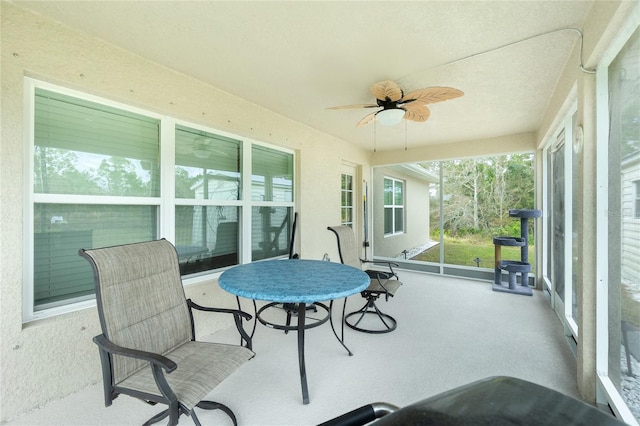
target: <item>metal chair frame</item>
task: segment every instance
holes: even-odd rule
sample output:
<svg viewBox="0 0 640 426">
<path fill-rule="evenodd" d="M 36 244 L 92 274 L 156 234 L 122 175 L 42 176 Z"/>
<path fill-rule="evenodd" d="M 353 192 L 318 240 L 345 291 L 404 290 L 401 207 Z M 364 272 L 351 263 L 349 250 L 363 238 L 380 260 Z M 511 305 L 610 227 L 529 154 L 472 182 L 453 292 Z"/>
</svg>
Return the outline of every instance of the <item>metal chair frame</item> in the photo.
<svg viewBox="0 0 640 426">
<path fill-rule="evenodd" d="M 333 232 L 337 239 L 339 255 L 342 263 L 359 268 L 368 263 L 374 264 L 385 265 L 388 271 L 383 271 L 371 269 L 364 270 L 371 279 L 371 284 L 368 288 L 361 292 L 362 297 L 366 299 L 365 304 L 359 309 L 349 313 L 343 318 L 347 326 L 357 331 L 373 334 L 381 334 L 391 332 L 397 328 L 397 321 L 391 316 L 381 311 L 375 303 L 382 295 L 387 302 L 395 293 L 402 283 L 398 280 L 398 276 L 393 267 L 398 265 L 397 263 L 385 261 L 372 261 L 360 258 L 357 253 L 355 257 L 346 253 L 343 246 L 345 242 L 340 239 L 353 238 L 354 242 L 351 242 L 355 250 L 355 236 L 352 229 L 344 225 L 333 227 L 327 227 L 329 231 Z M 383 327 L 379 329 L 375 329 L 360 327 L 360 322 L 368 315 L 375 315 L 380 321 Z"/>
<path fill-rule="evenodd" d="M 194 409 L 189 409 L 179 398 L 167 379 L 170 375 L 178 370 L 179 364 L 162 353 L 149 352 L 140 347 L 124 347 L 115 343 L 110 335 L 108 326 L 110 322 L 103 303 L 102 280 L 107 273 L 107 262 L 111 262 L 114 266 L 118 264 L 118 250 L 137 249 L 140 254 L 152 248 L 162 252 L 166 259 L 173 261 L 167 246 L 172 246 L 175 257 L 175 271 L 174 282 L 167 278 L 171 287 L 182 286 L 180 279 L 177 252 L 171 243 L 163 239 L 161 240 L 95 249 L 79 249 L 79 255 L 87 259 L 93 268 L 98 312 L 103 333 L 93 338 L 94 343 L 98 346 L 103 377 L 104 401 L 107 408 L 122 393 L 142 400 L 151 405 L 159 403 L 166 404 L 167 408 L 144 423 L 145 426 L 156 423 L 168 417 L 170 426 L 177 425 L 181 414 L 188 414 L 196 425 L 200 425 Z M 147 362 L 157 387 L 157 393 L 123 386 L 123 378 L 116 384 L 114 357 L 125 357 L 121 360 L 135 359 Z M 188 313 L 190 333 L 186 341 L 195 342 L 195 326 L 193 310 L 232 315 L 244 346 L 242 354 L 243 362 L 253 357 L 251 338 L 242 327 L 242 321 L 252 319 L 251 314 L 238 310 L 200 306 L 185 296 L 184 305 Z M 195 407 L 208 410 L 219 409 L 227 414 L 235 425 L 238 425 L 236 417 L 230 408 L 218 402 L 202 400 L 196 403 Z M 140 261 L 143 255 L 129 261 L 127 267 L 136 269 L 135 262 Z M 174 292 L 170 295 L 180 307 Z M 215 363 L 215 359 L 207 359 L 207 362 Z M 153 316 L 151 311 L 146 318 Z M 154 278 L 147 277 L 149 281 Z M 181 313 L 180 317 L 185 318 Z"/>
</svg>

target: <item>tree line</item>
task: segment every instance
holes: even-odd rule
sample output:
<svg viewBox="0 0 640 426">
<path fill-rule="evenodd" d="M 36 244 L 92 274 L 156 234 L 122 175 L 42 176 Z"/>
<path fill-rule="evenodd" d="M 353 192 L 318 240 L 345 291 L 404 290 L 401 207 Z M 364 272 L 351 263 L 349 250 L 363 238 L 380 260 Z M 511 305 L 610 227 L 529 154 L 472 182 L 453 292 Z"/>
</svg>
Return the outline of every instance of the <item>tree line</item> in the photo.
<svg viewBox="0 0 640 426">
<path fill-rule="evenodd" d="M 442 210 L 444 235 L 455 236 L 478 233 L 496 235 L 500 234 L 518 235 L 520 227 L 519 220 L 509 217 L 508 212 L 512 209 L 534 209 L 534 158 L 532 154 L 515 154 L 490 157 L 462 159 L 421 164 L 431 173 L 437 176 L 442 172 L 443 188 L 439 188 L 439 184 L 433 184 L 431 194 L 431 230 L 438 231 L 440 224 L 440 213 Z M 442 201 L 443 205 L 440 210 L 440 190 L 443 191 Z"/>
</svg>

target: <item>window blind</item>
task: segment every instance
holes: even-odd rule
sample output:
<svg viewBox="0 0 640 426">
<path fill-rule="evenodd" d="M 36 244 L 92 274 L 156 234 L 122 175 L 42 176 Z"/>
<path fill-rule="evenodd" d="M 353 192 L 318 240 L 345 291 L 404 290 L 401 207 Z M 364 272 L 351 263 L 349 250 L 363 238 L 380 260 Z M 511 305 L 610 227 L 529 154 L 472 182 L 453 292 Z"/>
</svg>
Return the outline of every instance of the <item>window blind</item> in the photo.
<svg viewBox="0 0 640 426">
<path fill-rule="evenodd" d="M 94 196 L 99 195 L 138 197 L 158 197 L 160 188 L 159 163 L 159 120 L 36 87 L 34 105 L 34 193 L 39 194 Z M 77 255 L 79 249 L 115 245 L 158 238 L 158 207 L 143 205 L 120 205 L 95 204 L 87 197 L 87 204 L 71 204 L 36 202 L 33 208 L 33 250 L 34 310 L 40 310 L 73 300 L 91 297 L 94 292 L 93 276 L 89 263 Z"/>
<path fill-rule="evenodd" d="M 159 196 L 159 121 L 129 112 L 37 88 L 35 96 L 35 122 L 34 143 L 35 147 L 34 170 L 34 192 L 56 194 Z"/>
</svg>

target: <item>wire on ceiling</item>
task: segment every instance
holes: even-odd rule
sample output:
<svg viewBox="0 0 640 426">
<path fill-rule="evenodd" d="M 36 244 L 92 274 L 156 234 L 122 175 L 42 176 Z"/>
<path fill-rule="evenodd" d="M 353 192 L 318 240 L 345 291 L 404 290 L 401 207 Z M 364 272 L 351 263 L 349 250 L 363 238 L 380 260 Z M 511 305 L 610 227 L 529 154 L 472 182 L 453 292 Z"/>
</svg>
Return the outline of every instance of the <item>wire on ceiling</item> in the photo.
<svg viewBox="0 0 640 426">
<path fill-rule="evenodd" d="M 538 34 L 519 40 L 497 47 L 473 54 L 436 66 L 436 68 L 457 63 L 468 59 L 515 45 L 540 37 L 555 33 L 566 31 L 572 31 L 578 33 L 580 46 L 579 47 L 579 66 L 582 71 L 589 74 L 594 74 L 597 70 L 594 68 L 586 68 L 583 64 L 583 33 L 579 28 L 567 27 L 553 30 Z"/>
</svg>

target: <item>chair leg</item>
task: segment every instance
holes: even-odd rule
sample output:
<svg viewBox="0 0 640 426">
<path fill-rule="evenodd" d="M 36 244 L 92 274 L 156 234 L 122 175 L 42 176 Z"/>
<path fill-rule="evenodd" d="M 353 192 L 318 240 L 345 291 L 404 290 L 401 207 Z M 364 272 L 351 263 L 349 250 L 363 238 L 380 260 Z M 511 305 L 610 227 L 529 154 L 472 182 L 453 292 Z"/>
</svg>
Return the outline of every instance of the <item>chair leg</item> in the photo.
<svg viewBox="0 0 640 426">
<path fill-rule="evenodd" d="M 202 426 L 195 412 L 195 409 L 193 409 L 189 414 L 195 426 Z"/>
<path fill-rule="evenodd" d="M 196 406 L 203 409 L 210 410 L 219 409 L 225 413 L 230 417 L 232 421 L 234 426 L 237 426 L 237 420 L 235 415 L 231 409 L 225 405 L 217 402 L 211 401 L 200 401 Z M 197 419 L 194 415 L 194 423 Z"/>
<path fill-rule="evenodd" d="M 169 409 L 168 407 L 169 415 L 169 419 L 168 426 L 176 426 L 178 423 L 181 412 L 180 406 L 177 400 L 169 404 Z"/>
<path fill-rule="evenodd" d="M 346 315 L 345 322 L 347 326 L 357 331 L 375 334 L 387 333 L 396 329 L 397 323 L 395 319 L 389 315 L 384 313 L 379 310 L 375 303 L 375 298 L 368 298 L 364 306 L 360 309 Z M 358 326 L 366 314 L 375 314 L 384 326 L 382 329 L 366 329 Z M 359 314 L 359 318 L 354 322 L 348 319 Z"/>
<path fill-rule="evenodd" d="M 149 426 L 158 422 L 164 419 L 169 416 L 169 409 L 167 409 L 157 414 L 153 417 L 144 423 L 143 424 L 142 426 Z"/>
</svg>

